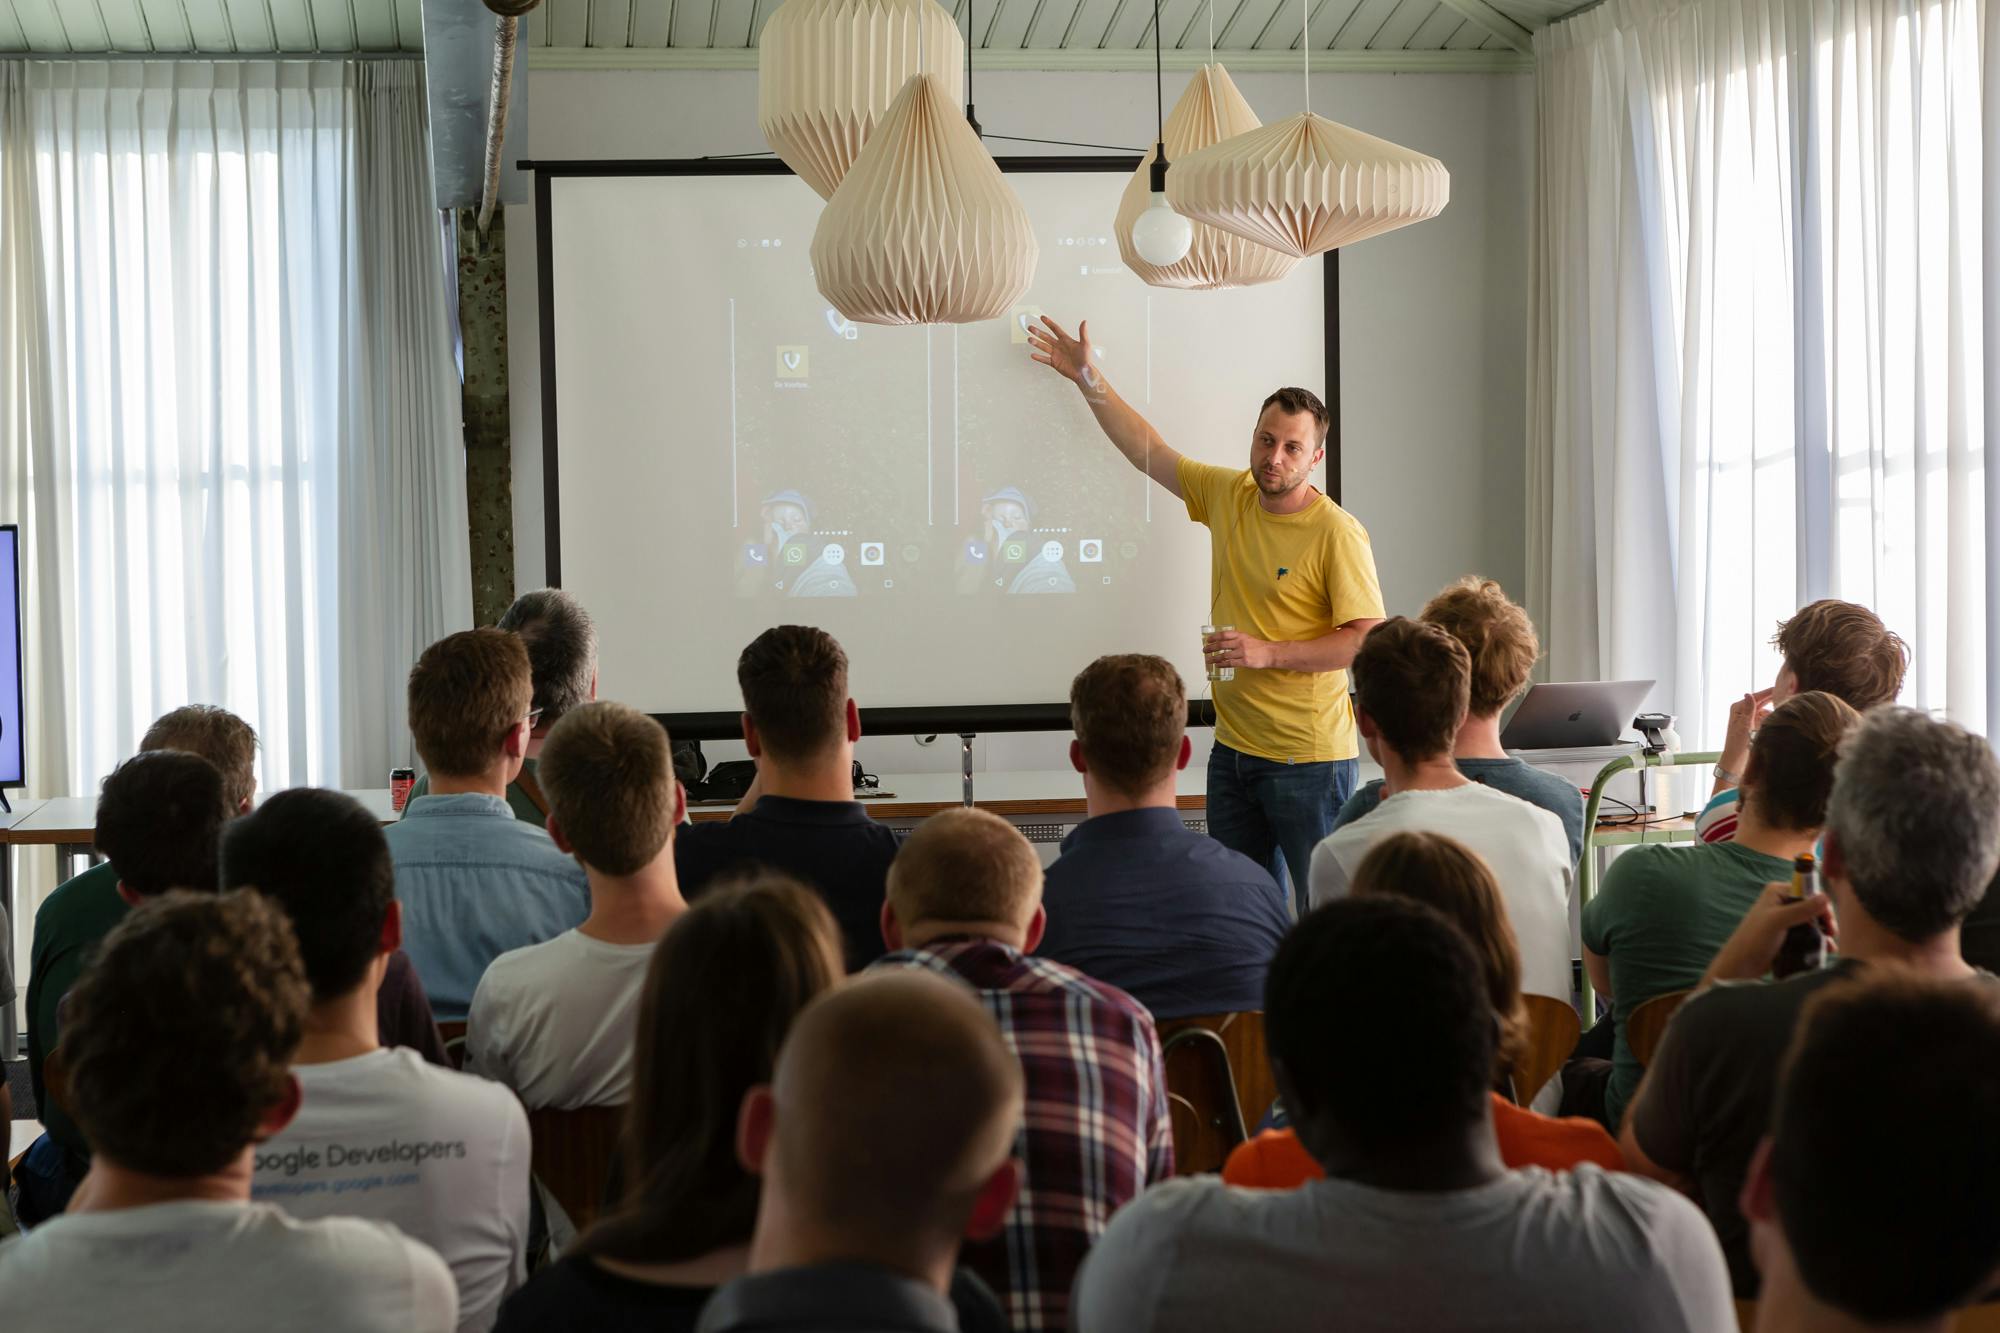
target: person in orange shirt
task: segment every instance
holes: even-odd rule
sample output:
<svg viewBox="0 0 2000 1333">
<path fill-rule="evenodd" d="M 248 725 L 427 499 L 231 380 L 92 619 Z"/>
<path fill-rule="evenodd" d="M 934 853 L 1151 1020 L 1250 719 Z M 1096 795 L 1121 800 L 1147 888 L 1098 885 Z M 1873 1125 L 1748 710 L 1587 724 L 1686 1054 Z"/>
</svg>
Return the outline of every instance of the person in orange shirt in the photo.
<svg viewBox="0 0 2000 1333">
<path fill-rule="evenodd" d="M 1361 862 L 1351 887 L 1351 895 L 1395 895 L 1417 900 L 1438 910 L 1468 935 L 1484 965 L 1487 987 L 1501 1031 L 1495 1082 L 1504 1078 L 1527 1039 L 1519 950 L 1494 878 L 1483 860 L 1455 840 L 1431 832 L 1406 832 L 1381 841 Z M 1624 1159 L 1614 1140 L 1600 1124 L 1587 1118 L 1552 1118 L 1524 1109 L 1496 1091 L 1492 1096 L 1495 1131 L 1501 1157 L 1509 1169 L 1538 1165 L 1558 1172 L 1588 1161 L 1609 1170 L 1625 1170 Z M 1291 1189 L 1324 1177 L 1324 1171 L 1299 1142 L 1295 1130 L 1269 1129 L 1235 1148 L 1224 1166 L 1223 1179 L 1226 1184 L 1255 1188 Z"/>
</svg>

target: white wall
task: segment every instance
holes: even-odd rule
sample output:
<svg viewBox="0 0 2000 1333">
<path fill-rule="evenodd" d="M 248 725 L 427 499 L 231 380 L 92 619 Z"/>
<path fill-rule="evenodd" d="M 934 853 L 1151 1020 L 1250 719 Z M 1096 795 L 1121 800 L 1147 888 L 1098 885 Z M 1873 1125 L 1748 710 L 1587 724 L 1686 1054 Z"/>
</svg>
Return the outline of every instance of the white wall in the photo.
<svg viewBox="0 0 2000 1333">
<path fill-rule="evenodd" d="M 1412 614 L 1435 589 L 1464 573 L 1482 572 L 1519 591 L 1525 577 L 1525 344 L 1533 159 L 1531 74 L 1338 74 L 1313 77 L 1313 110 L 1441 158 L 1452 174 L 1452 201 L 1440 218 L 1364 243 L 1341 257 L 1342 501 L 1371 531 L 1388 608 Z M 522 155 L 540 159 L 685 157 L 760 151 L 754 71 L 531 71 L 531 115 Z M 975 72 L 975 106 L 987 133 L 1140 147 L 1153 139 L 1153 81 L 1145 74 Z M 539 366 L 533 210 L 507 210 L 517 585 L 538 586 L 543 576 Z M 1062 767 L 1060 737 L 998 738 L 980 745 L 981 767 Z M 1301 110 L 1298 78 L 1265 74 L 1236 78 L 1246 98 L 1267 123 Z M 886 771 L 957 767 L 956 747 L 920 751 L 902 737 L 870 746 L 863 762 Z M 996 153 L 1063 151 L 992 138 Z M 1170 106 L 1188 76 L 1168 75 Z"/>
</svg>

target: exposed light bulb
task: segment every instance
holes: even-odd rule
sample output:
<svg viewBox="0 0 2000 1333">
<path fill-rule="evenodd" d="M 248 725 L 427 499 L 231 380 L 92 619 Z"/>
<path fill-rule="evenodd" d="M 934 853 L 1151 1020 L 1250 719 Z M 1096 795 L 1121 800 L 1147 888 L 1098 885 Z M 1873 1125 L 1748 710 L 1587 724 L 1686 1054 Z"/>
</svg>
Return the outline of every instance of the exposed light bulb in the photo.
<svg viewBox="0 0 2000 1333">
<path fill-rule="evenodd" d="M 1172 209 L 1163 190 L 1154 190 L 1149 205 L 1132 224 L 1132 245 L 1141 258 L 1151 265 L 1164 267 L 1180 262 L 1190 251 L 1193 238 L 1193 223 Z"/>
</svg>

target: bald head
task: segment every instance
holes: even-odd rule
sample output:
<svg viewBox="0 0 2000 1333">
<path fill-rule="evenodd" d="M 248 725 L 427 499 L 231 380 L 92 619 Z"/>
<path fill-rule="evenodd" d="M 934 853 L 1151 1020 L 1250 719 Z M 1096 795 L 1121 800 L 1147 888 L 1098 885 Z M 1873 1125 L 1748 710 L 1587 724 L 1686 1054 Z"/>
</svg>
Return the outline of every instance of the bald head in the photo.
<svg viewBox="0 0 2000 1333">
<path fill-rule="evenodd" d="M 766 1200 L 782 1196 L 781 1214 L 803 1230 L 839 1239 L 847 1258 L 868 1258 L 913 1270 L 947 1255 L 995 1209 L 995 1181 L 1005 1184 L 990 1226 L 997 1226 L 1013 1196 L 1012 1149 L 1022 1113 L 1023 1085 L 1019 1066 L 991 1018 L 964 986 L 922 970 L 872 973 L 820 995 L 796 1020 L 781 1049 L 772 1087 L 770 1141 L 763 1160 Z"/>
<path fill-rule="evenodd" d="M 932 816 L 912 833 L 891 864 L 887 884 L 887 902 L 905 935 L 919 934 L 924 926 L 937 923 L 985 923 L 1025 931 L 1041 906 L 1043 870 L 1032 846 L 1015 826 L 987 811 L 964 807 Z"/>
</svg>

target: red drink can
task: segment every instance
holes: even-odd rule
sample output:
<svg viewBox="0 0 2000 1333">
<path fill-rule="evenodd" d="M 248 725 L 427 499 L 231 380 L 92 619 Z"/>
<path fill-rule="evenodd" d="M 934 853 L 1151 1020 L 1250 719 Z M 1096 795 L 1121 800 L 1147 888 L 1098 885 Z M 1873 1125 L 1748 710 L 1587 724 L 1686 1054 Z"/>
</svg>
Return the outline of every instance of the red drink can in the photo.
<svg viewBox="0 0 2000 1333">
<path fill-rule="evenodd" d="M 398 813 L 403 811 L 414 786 L 416 776 L 413 768 L 400 767 L 392 769 L 390 776 L 390 793 L 392 810 Z"/>
</svg>

